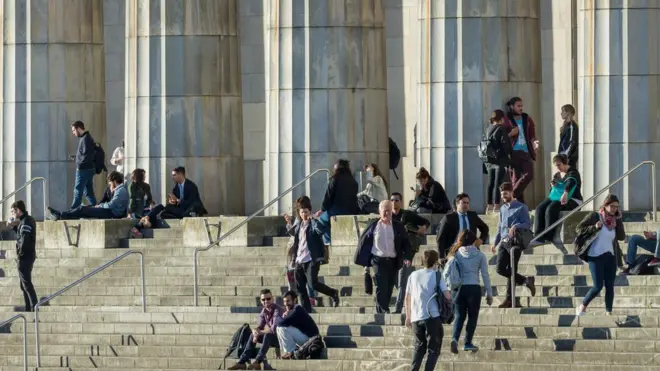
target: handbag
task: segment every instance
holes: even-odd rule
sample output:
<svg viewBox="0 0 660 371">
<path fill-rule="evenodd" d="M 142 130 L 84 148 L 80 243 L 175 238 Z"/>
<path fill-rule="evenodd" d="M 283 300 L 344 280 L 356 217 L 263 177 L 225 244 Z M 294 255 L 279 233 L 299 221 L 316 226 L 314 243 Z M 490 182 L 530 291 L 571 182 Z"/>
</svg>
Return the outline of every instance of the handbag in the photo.
<svg viewBox="0 0 660 371">
<path fill-rule="evenodd" d="M 570 178 L 577 182 L 576 178 L 571 177 L 567 177 L 565 181 L 556 182 L 552 187 L 549 193 L 548 198 L 552 201 L 560 201 L 562 196 L 565 191 L 566 183 Z M 577 184 L 568 193 L 568 199 L 570 200 L 577 187 Z"/>
<path fill-rule="evenodd" d="M 439 318 L 443 324 L 450 324 L 454 321 L 455 316 L 453 311 L 451 302 L 445 298 L 444 294 L 440 290 L 441 272 L 437 271 L 435 272 L 436 286 L 436 291 L 433 295 L 428 301 L 426 305 L 427 312 L 431 318 L 429 306 L 432 300 L 436 300 L 437 301 L 440 314 Z"/>
</svg>

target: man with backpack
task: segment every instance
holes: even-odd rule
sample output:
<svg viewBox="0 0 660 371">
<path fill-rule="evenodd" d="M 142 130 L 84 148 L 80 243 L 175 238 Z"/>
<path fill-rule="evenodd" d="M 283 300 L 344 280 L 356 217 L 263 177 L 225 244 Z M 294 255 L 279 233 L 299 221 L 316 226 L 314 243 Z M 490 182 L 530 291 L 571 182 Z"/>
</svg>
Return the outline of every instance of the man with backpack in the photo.
<svg viewBox="0 0 660 371">
<path fill-rule="evenodd" d="M 73 135 L 78 138 L 78 143 L 76 155 L 71 157 L 75 158 L 76 172 L 73 199 L 70 209 L 77 209 L 81 204 L 83 193 L 86 197 L 90 207 L 96 205 L 96 200 L 93 187 L 93 178 L 96 173 L 96 152 L 97 146 L 89 131 L 85 131 L 85 124 L 81 121 L 75 121 L 71 126 L 71 130 Z"/>
<path fill-rule="evenodd" d="M 275 302 L 274 297 L 269 289 L 263 289 L 260 294 L 260 298 L 263 308 L 259 316 L 259 321 L 257 326 L 249 337 L 247 346 L 236 364 L 228 368 L 228 370 L 261 370 L 262 362 L 265 370 L 270 370 L 274 369 L 266 362 L 266 356 L 270 346 L 279 347 L 277 335 L 277 322 L 281 316 L 282 310 Z M 248 366 L 247 364 L 255 351 L 257 343 L 262 343 L 261 349 L 256 356 L 253 363 Z"/>
<path fill-rule="evenodd" d="M 308 313 L 301 305 L 297 304 L 297 294 L 293 291 L 289 291 L 284 294 L 283 299 L 285 311 L 282 316 L 277 322 L 277 334 L 279 342 L 284 351 L 282 359 L 298 359 L 319 358 L 323 345 L 318 327 L 312 318 Z M 301 348 L 296 352 L 297 346 Z M 309 341 L 316 337 L 315 341 Z"/>
</svg>

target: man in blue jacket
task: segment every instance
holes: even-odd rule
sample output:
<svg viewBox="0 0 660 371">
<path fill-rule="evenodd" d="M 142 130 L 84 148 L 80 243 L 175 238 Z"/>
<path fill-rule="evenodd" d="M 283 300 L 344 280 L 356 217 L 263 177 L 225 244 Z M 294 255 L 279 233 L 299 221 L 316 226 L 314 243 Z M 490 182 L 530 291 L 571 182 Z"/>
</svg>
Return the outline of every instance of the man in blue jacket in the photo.
<svg viewBox="0 0 660 371">
<path fill-rule="evenodd" d="M 111 201 L 94 206 L 80 206 L 72 210 L 61 212 L 50 207 L 47 207 L 51 214 L 51 220 L 70 220 L 83 218 L 106 219 L 122 218 L 126 215 L 129 198 L 128 192 L 123 182 L 123 175 L 116 171 L 112 171 L 107 177 L 109 187 L 112 193 Z"/>
<path fill-rule="evenodd" d="M 312 337 L 319 335 L 319 330 L 314 321 L 308 313 L 301 305 L 297 304 L 297 294 L 293 291 L 287 291 L 283 297 L 283 302 L 285 307 L 285 311 L 282 316 L 277 322 L 277 334 L 279 343 L 285 352 L 282 356 L 283 359 L 290 359 L 292 358 L 297 346 L 301 346 L 307 342 Z"/>
<path fill-rule="evenodd" d="M 93 178 L 96 173 L 94 156 L 95 158 L 96 145 L 94 140 L 88 131 L 85 130 L 85 124 L 81 121 L 77 121 L 72 124 L 71 128 L 72 134 L 78 138 L 78 145 L 76 155 L 70 157 L 75 157 L 76 171 L 73 199 L 70 209 L 77 209 L 81 204 L 83 194 L 85 194 L 90 206 L 96 205 L 96 200 L 93 188 Z"/>
</svg>

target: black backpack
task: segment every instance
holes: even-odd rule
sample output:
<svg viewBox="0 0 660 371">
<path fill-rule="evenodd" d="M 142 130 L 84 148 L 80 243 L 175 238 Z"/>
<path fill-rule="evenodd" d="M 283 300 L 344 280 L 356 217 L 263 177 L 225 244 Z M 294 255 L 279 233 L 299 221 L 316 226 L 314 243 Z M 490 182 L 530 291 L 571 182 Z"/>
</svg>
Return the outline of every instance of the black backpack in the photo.
<svg viewBox="0 0 660 371">
<path fill-rule="evenodd" d="M 95 173 L 100 175 L 103 171 L 107 172 L 107 168 L 105 165 L 105 152 L 102 147 L 100 143 L 96 142 L 95 144 L 94 159 Z"/>
<path fill-rule="evenodd" d="M 250 326 L 246 322 L 234 333 L 230 342 L 223 360 L 231 357 L 237 359 L 242 355 L 248 344 L 249 338 L 252 333 Z"/>
<path fill-rule="evenodd" d="M 401 154 L 400 150 L 397 145 L 392 139 L 393 138 L 389 138 L 389 169 L 393 171 L 396 178 L 397 179 L 399 179 L 398 175 L 395 170 L 399 165 L 401 158 Z"/>
<path fill-rule="evenodd" d="M 490 135 L 488 134 L 489 128 L 484 135 L 483 139 L 482 139 L 477 147 L 478 155 L 482 162 L 486 164 L 497 164 L 498 160 L 500 157 L 501 144 L 495 141 L 495 133 L 502 128 L 496 127 Z"/>
<path fill-rule="evenodd" d="M 312 337 L 299 348 L 294 354 L 294 358 L 298 360 L 315 359 L 320 359 L 322 351 L 325 347 L 325 345 L 320 334 Z"/>
</svg>

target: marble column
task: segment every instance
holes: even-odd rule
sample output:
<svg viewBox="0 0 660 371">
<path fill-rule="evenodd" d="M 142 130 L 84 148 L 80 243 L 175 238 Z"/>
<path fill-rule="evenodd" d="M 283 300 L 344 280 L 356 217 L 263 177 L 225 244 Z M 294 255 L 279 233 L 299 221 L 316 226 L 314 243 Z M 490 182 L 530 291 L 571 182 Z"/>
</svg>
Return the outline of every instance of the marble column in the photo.
<svg viewBox="0 0 660 371">
<path fill-rule="evenodd" d="M 317 0 L 313 1 L 291 0 L 272 0 L 267 3 L 268 24 L 267 28 L 269 65 L 267 71 L 267 108 L 268 116 L 266 134 L 266 199 L 272 199 L 316 169 L 330 168 L 339 157 L 349 159 L 354 172 L 368 162 L 376 162 L 383 169 L 388 169 L 388 131 L 384 15 L 382 0 Z M 318 175 L 305 187 L 284 198 L 270 213 L 290 211 L 294 198 L 304 193 L 310 195 L 315 207 L 319 207 L 327 183 L 323 175 Z"/>
<path fill-rule="evenodd" d="M 105 146 L 108 152 L 108 163 L 115 148 L 119 146 L 124 137 L 124 125 L 125 119 L 124 114 L 125 94 L 125 73 L 126 19 L 125 0 L 103 0 L 105 66 L 106 120 L 106 141 Z M 115 169 L 115 166 L 108 164 L 109 168 Z"/>
<path fill-rule="evenodd" d="M 473 0 L 467 1 L 421 0 L 419 4 L 421 52 L 419 60 L 420 81 L 418 95 L 418 126 L 416 134 L 418 164 L 427 168 L 433 177 L 443 184 L 450 197 L 465 191 L 471 196 L 473 210 L 482 211 L 485 206 L 486 180 L 476 150 L 493 109 L 502 108 L 507 100 L 514 96 L 520 96 L 524 101 L 525 111 L 535 119 L 539 140 L 542 132 L 540 89 L 541 76 L 539 10 L 539 2 L 524 0 L 496 1 Z M 527 189 L 527 199 L 532 204 L 544 196 L 546 183 L 543 176 L 543 147 L 537 155 L 535 181 Z"/>
<path fill-rule="evenodd" d="M 185 165 L 188 178 L 197 183 L 203 200 L 210 214 L 236 215 L 244 213 L 244 179 L 240 55 L 237 27 L 237 0 L 131 0 L 126 2 L 126 112 L 125 131 L 127 172 L 137 167 L 146 169 L 156 202 L 164 202 L 173 185 L 170 176 L 171 168 Z"/>
<path fill-rule="evenodd" d="M 415 183 L 415 133 L 417 121 L 417 97 L 419 69 L 419 33 L 418 0 L 385 0 L 387 84 L 389 88 L 387 92 L 388 98 L 388 113 L 389 135 L 397 144 L 401 152 L 401 162 L 397 170 L 398 180 L 390 171 L 390 190 L 402 193 L 406 201 L 414 197 L 414 192 L 408 188 Z"/>
<path fill-rule="evenodd" d="M 582 171 L 584 196 L 589 197 L 628 170 L 644 160 L 657 160 L 660 155 L 660 37 L 660 1 L 618 1 L 608 0 L 596 1 L 578 0 L 578 45 L 579 104 L 578 113 L 579 117 L 581 149 L 579 167 Z M 622 205 L 626 210 L 651 210 L 650 169 L 642 168 L 609 190 L 620 197 Z M 599 204 L 603 196 L 595 201 Z"/>
<path fill-rule="evenodd" d="M 76 164 L 68 159 L 77 149 L 77 139 L 71 135 L 70 124 L 81 119 L 96 141 L 103 144 L 105 139 L 105 110 L 103 32 L 103 19 L 102 0 L 35 1 L 23 0 L 6 0 L 0 3 L 2 26 L 2 44 L 0 50 L 0 61 L 2 65 L 0 126 L 2 134 L 0 183 L 3 195 L 9 194 L 32 178 L 40 176 L 47 178 L 50 205 L 65 210 L 71 203 Z M 17 195 L 14 200 L 23 199 L 34 216 L 40 219 L 44 217 L 42 189 L 38 183 Z M 98 176 L 95 181 L 98 197 L 105 187 L 106 181 Z M 11 201 L 2 206 L 2 215 L 6 217 Z"/>
</svg>

